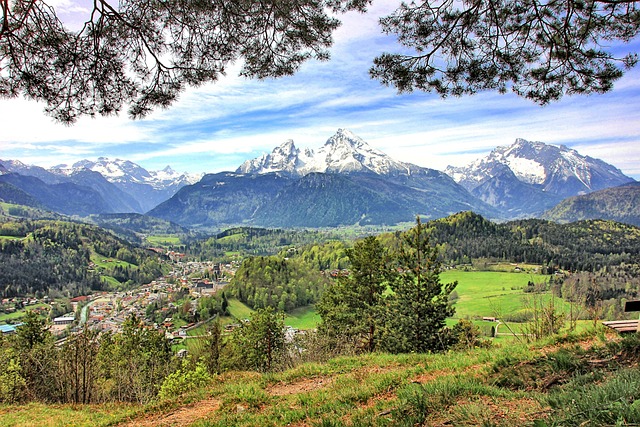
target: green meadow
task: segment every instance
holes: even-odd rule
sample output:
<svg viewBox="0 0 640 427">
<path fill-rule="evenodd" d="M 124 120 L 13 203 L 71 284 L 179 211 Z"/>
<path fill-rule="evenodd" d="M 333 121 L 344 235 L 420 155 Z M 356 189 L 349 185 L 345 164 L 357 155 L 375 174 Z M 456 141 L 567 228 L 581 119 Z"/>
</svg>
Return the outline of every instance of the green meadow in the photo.
<svg viewBox="0 0 640 427">
<path fill-rule="evenodd" d="M 455 290 L 459 298 L 455 302 L 456 311 L 455 318 L 499 317 L 519 311 L 524 308 L 524 299 L 527 295 L 522 291 L 529 281 L 537 284 L 548 281 L 550 276 L 530 273 L 516 273 L 489 271 L 472 271 L 448 270 L 440 274 L 441 283 L 459 282 Z"/>
<path fill-rule="evenodd" d="M 174 235 L 152 235 L 145 237 L 148 243 L 153 246 L 159 246 L 164 247 L 180 245 L 181 242 L 179 237 Z"/>
</svg>

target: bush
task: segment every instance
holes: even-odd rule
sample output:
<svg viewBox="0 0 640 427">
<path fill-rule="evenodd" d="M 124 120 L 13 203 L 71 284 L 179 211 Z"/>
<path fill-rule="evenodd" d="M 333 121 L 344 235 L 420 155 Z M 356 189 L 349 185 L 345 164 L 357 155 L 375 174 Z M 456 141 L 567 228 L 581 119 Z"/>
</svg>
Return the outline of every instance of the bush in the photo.
<svg viewBox="0 0 640 427">
<path fill-rule="evenodd" d="M 160 399 L 167 399 L 175 397 L 204 386 L 210 381 L 211 377 L 208 372 L 207 368 L 204 363 L 200 361 L 196 365 L 194 370 L 188 369 L 186 359 L 179 370 L 167 376 L 163 382 L 158 395 Z"/>
</svg>

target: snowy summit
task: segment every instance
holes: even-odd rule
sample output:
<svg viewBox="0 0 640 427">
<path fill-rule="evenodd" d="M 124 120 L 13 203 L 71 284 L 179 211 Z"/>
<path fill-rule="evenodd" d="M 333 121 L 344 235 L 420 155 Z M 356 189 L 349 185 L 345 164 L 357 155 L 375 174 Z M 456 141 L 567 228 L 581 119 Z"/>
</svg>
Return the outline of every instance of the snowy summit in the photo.
<svg viewBox="0 0 640 427">
<path fill-rule="evenodd" d="M 237 169 L 237 173 L 262 174 L 276 172 L 294 176 L 304 176 L 310 173 L 342 173 L 371 172 L 379 175 L 408 174 L 415 166 L 394 160 L 383 152 L 373 148 L 362 139 L 347 129 L 338 129 L 337 133 L 328 139 L 325 144 L 316 151 L 308 149 L 302 151 L 295 147 L 293 140 L 288 140 L 268 154 L 245 162 Z"/>
</svg>

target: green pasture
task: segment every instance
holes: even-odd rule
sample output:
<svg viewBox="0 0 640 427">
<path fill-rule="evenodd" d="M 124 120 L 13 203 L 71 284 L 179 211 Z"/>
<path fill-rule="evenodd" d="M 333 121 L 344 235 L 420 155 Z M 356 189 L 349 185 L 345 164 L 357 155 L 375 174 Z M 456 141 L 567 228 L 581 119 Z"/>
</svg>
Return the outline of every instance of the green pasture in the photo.
<svg viewBox="0 0 640 427">
<path fill-rule="evenodd" d="M 0 313 L 0 324 L 10 322 L 15 323 L 15 321 L 21 319 L 25 315 L 27 310 L 31 310 L 33 311 L 39 308 L 46 307 L 48 310 L 50 307 L 49 305 L 42 303 L 37 304 L 28 306 L 20 310 L 18 310 L 12 313 Z"/>
<path fill-rule="evenodd" d="M 181 245 L 180 237 L 173 235 L 150 235 L 152 236 L 147 236 L 146 240 L 150 245 L 155 246 L 159 246 L 163 247 Z"/>
<path fill-rule="evenodd" d="M 109 257 L 105 257 L 105 256 L 94 252 L 91 254 L 90 259 L 97 267 L 107 269 L 117 266 L 127 267 L 132 268 L 137 268 L 137 266 L 133 264 L 114 258 Z"/>
<path fill-rule="evenodd" d="M 321 319 L 315 310 L 315 306 L 308 306 L 304 307 L 300 307 L 295 309 L 291 312 L 286 315 L 285 320 L 285 324 L 294 328 L 302 330 L 314 329 L 317 326 Z"/>
<path fill-rule="evenodd" d="M 527 295 L 522 290 L 528 282 L 539 283 L 547 281 L 550 276 L 537 274 L 523 273 L 514 273 L 491 271 L 475 271 L 471 272 L 456 270 L 450 270 L 440 273 L 441 283 L 449 283 L 458 280 L 458 285 L 455 290 L 458 296 L 455 306 L 456 310 L 455 318 L 498 317 L 518 311 L 524 308 L 523 297 Z"/>
<path fill-rule="evenodd" d="M 474 320 L 476 324 L 482 328 L 490 328 L 490 322 L 483 322 L 481 317 L 496 317 L 501 318 L 526 310 L 532 298 L 539 298 L 544 304 L 553 296 L 548 292 L 541 295 L 522 292 L 529 281 L 537 284 L 548 281 L 551 276 L 522 272 L 476 271 L 449 270 L 441 273 L 440 277 L 443 284 L 458 280 L 458 285 L 455 290 L 458 296 L 454 304 L 457 313 L 448 321 L 454 325 L 458 319 L 465 318 Z M 299 308 L 288 314 L 285 319 L 285 324 L 298 329 L 313 329 L 320 321 L 320 317 L 313 306 Z M 229 299 L 229 310 L 232 316 L 238 319 L 250 318 L 252 310 L 237 299 Z M 557 297 L 554 301 L 558 310 L 568 313 L 570 304 Z M 521 325 L 510 321 L 509 325 L 515 333 L 521 333 Z M 500 332 L 509 332 L 507 328 L 501 326 Z"/>
<path fill-rule="evenodd" d="M 0 240 L 21 240 L 25 238 L 26 237 L 16 236 L 6 236 L 0 235 Z"/>
<path fill-rule="evenodd" d="M 229 304 L 228 309 L 230 314 L 237 319 L 246 319 L 251 317 L 253 310 L 237 299 L 235 298 L 231 298 L 227 300 Z"/>
<path fill-rule="evenodd" d="M 308 306 L 304 307 L 300 307 L 287 314 L 284 320 L 285 325 L 298 329 L 306 330 L 315 328 L 320 321 L 320 317 L 315 310 L 315 306 Z M 250 318 L 253 310 L 235 298 L 227 300 L 229 301 L 229 311 L 232 317 L 239 319 L 243 319 Z"/>
</svg>

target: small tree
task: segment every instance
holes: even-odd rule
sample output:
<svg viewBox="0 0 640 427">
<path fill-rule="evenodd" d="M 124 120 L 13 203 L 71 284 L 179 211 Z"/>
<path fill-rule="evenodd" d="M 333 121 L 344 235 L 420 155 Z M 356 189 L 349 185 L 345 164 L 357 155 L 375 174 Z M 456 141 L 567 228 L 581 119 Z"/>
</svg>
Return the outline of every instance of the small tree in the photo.
<svg viewBox="0 0 640 427">
<path fill-rule="evenodd" d="M 457 285 L 457 282 L 442 284 L 439 277 L 440 270 L 437 249 L 431 245 L 426 227 L 417 216 L 416 226 L 402 236 L 403 241 L 397 256 L 397 275 L 391 283 L 393 294 L 386 297 L 386 309 L 383 348 L 395 353 L 408 352 L 418 352 L 422 353 L 444 349 L 449 345 L 449 341 L 442 333 L 445 326 L 445 319 L 454 314 L 454 309 L 448 302 L 449 295 Z"/>
<path fill-rule="evenodd" d="M 244 368 L 256 370 L 262 372 L 267 372 L 272 371 L 277 363 L 282 360 L 285 347 L 284 319 L 283 313 L 276 312 L 271 306 L 254 312 L 249 322 L 245 323 L 242 327 L 238 329 L 233 338 L 236 342 L 236 347 L 237 351 L 241 351 L 243 357 L 237 359 L 244 363 Z"/>
<path fill-rule="evenodd" d="M 380 322 L 382 297 L 388 282 L 392 276 L 392 271 L 389 264 L 389 257 L 379 241 L 375 236 L 371 236 L 355 243 L 354 248 L 346 250 L 352 267 L 348 277 L 339 277 L 326 291 L 317 307 L 318 312 L 322 318 L 322 322 L 319 328 L 320 333 L 335 339 L 341 337 L 361 348 L 371 351 L 375 351 L 377 344 L 377 329 Z"/>
<path fill-rule="evenodd" d="M 206 337 L 202 342 L 198 356 L 210 374 L 216 374 L 220 372 L 220 357 L 223 345 L 222 334 L 222 327 L 219 319 L 217 319 L 207 327 L 207 333 Z"/>
</svg>

